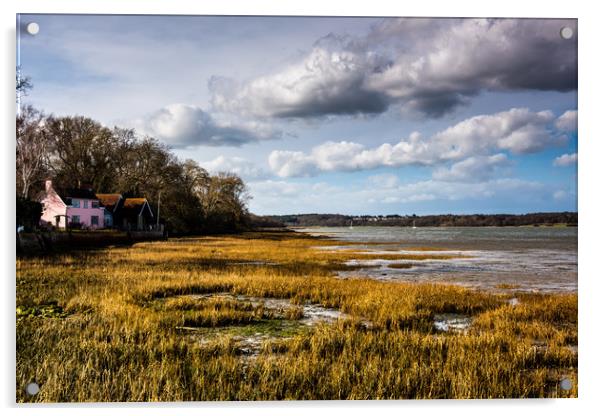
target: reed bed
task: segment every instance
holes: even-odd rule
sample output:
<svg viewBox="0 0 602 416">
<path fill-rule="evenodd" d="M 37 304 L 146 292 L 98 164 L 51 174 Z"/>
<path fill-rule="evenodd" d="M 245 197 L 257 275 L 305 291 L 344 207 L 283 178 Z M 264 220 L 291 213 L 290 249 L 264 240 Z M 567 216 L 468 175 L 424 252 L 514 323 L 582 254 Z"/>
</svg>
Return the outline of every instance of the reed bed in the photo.
<svg viewBox="0 0 602 416">
<path fill-rule="evenodd" d="M 342 399 L 395 399 L 577 397 L 577 296 L 480 292 L 452 285 L 383 282 L 366 279 L 337 279 L 336 274 L 348 260 L 375 258 L 349 250 L 323 250 L 315 247 L 354 245 L 290 232 L 264 232 L 239 235 L 172 239 L 166 241 L 17 259 L 17 361 L 16 378 L 17 400 L 21 402 Z M 473 320 L 467 331 L 440 332 L 432 324 L 436 314 L 460 314 Z M 319 305 L 345 314 L 339 319 L 304 327 L 303 305 Z M 290 306 L 276 311 L 259 302 L 250 302 L 248 297 L 289 300 Z M 391 254 L 387 259 L 420 261 L 429 258 L 428 253 L 418 253 L 412 258 Z M 28 397 L 23 387 L 32 380 L 41 385 L 40 393 Z M 241 343 L 260 332 L 259 344 L 251 351 Z M 559 387 L 563 378 L 572 381 L 569 391 Z"/>
</svg>

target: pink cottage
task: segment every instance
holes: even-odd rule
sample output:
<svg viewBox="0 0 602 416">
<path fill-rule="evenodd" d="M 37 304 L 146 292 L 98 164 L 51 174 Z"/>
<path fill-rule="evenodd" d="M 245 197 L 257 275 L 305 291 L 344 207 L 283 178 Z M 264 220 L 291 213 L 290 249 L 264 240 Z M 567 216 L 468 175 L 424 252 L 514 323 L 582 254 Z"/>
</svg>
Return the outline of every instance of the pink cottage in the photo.
<svg viewBox="0 0 602 416">
<path fill-rule="evenodd" d="M 90 189 L 68 189 L 60 194 L 53 188 L 51 180 L 47 180 L 45 184 L 45 191 L 41 194 L 39 199 L 43 206 L 43 210 L 40 223 L 54 226 L 58 228 L 66 228 L 66 225 L 73 226 L 80 226 L 93 229 L 104 228 L 105 209 L 101 205 L 95 193 Z"/>
</svg>

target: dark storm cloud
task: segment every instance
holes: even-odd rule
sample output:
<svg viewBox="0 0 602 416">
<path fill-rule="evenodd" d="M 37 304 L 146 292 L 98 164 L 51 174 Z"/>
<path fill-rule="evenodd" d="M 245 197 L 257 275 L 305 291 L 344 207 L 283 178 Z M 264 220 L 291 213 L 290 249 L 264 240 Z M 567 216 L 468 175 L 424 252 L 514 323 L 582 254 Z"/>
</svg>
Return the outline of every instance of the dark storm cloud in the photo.
<svg viewBox="0 0 602 416">
<path fill-rule="evenodd" d="M 526 90 L 569 91 L 577 88 L 577 63 L 576 38 L 567 41 L 559 36 L 561 27 L 570 26 L 577 33 L 576 20 L 538 19 L 385 19 L 364 37 L 328 35 L 315 42 L 312 49 L 299 61 L 271 74 L 232 87 L 234 81 L 223 81 L 212 85 L 213 105 L 220 110 L 244 113 L 262 117 L 287 117 L 304 118 L 337 115 L 372 114 L 385 112 L 392 106 L 431 117 L 439 117 L 470 101 L 476 95 L 482 90 L 499 91 Z"/>
</svg>

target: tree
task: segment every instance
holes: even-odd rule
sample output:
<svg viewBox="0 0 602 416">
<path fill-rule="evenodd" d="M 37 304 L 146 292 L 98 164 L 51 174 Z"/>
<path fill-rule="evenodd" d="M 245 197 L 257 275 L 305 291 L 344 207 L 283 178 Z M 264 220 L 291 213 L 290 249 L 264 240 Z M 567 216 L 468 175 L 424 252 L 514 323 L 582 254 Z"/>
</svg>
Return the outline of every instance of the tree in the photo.
<svg viewBox="0 0 602 416">
<path fill-rule="evenodd" d="M 23 198 L 28 198 L 33 184 L 42 180 L 43 176 L 46 172 L 47 158 L 50 145 L 44 114 L 36 110 L 30 106 L 26 106 L 20 112 L 16 120 L 16 168 L 17 190 L 18 194 Z"/>
<path fill-rule="evenodd" d="M 68 117 L 46 117 L 31 107 L 26 107 L 17 119 L 17 179 L 20 195 L 27 198 L 34 183 L 40 182 L 45 176 L 52 175 L 56 188 L 76 188 L 89 187 L 100 193 L 120 193 L 127 197 L 144 197 L 148 199 L 155 213 L 161 195 L 161 222 L 166 223 L 171 232 L 186 234 L 202 232 L 224 232 L 241 230 L 247 226 L 249 193 L 241 178 L 232 173 L 220 173 L 213 176 L 192 160 L 180 161 L 168 147 L 151 137 L 139 138 L 134 130 L 119 128 L 110 129 L 91 119 L 82 116 Z"/>
<path fill-rule="evenodd" d="M 17 226 L 24 226 L 29 229 L 37 228 L 42 214 L 42 204 L 38 202 L 23 198 L 17 196 L 16 201 L 16 222 Z"/>
<path fill-rule="evenodd" d="M 110 130 L 94 120 L 81 116 L 71 117 L 48 118 L 47 124 L 48 134 L 51 139 L 50 165 L 54 174 L 56 182 L 63 187 L 74 187 L 79 188 L 85 185 L 97 190 L 112 189 L 114 180 L 116 163 L 116 157 L 119 153 L 119 138 Z"/>
<path fill-rule="evenodd" d="M 206 191 L 202 197 L 201 202 L 207 223 L 211 225 L 216 231 L 234 231 L 239 230 L 246 225 L 248 214 L 247 203 L 250 198 L 247 188 L 242 179 L 237 174 L 221 172 L 216 175 L 210 177 Z"/>
<path fill-rule="evenodd" d="M 32 89 L 33 85 L 30 77 L 24 76 L 21 75 L 21 70 L 19 66 L 17 66 L 16 73 L 16 100 L 18 104 L 22 96 L 27 95 L 28 91 Z"/>
</svg>

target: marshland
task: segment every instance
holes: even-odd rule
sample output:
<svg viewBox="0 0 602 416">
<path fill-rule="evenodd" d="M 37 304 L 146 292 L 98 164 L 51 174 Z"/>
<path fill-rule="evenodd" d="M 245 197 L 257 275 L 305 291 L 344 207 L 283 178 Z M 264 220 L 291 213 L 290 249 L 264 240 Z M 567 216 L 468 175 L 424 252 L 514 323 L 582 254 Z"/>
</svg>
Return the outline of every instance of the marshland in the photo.
<svg viewBox="0 0 602 416">
<path fill-rule="evenodd" d="M 458 251 L 453 254 L 444 245 L 429 247 L 414 244 L 402 250 L 384 250 L 386 241 L 357 242 L 290 231 L 261 231 L 231 235 L 173 238 L 169 240 L 17 258 L 16 329 L 17 352 L 16 385 L 18 402 L 266 400 L 327 399 L 399 399 L 577 397 L 577 296 L 575 292 L 538 292 L 505 282 L 488 290 L 448 283 L 373 279 L 364 273 L 370 261 L 385 261 L 399 274 L 430 262 L 467 261 L 471 256 Z M 28 396 L 23 387 L 34 380 L 42 388 L 36 396 Z"/>
</svg>

